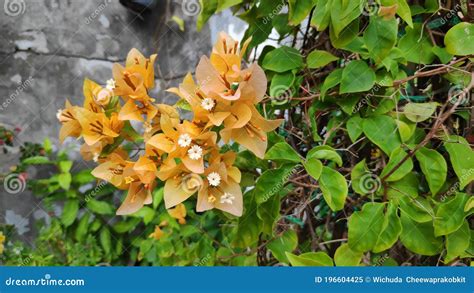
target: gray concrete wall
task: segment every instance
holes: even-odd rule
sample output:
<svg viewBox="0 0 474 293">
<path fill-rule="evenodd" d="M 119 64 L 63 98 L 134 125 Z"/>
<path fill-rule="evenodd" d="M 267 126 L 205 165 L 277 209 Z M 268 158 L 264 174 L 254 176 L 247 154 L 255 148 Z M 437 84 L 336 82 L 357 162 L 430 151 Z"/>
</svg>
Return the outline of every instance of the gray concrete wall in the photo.
<svg viewBox="0 0 474 293">
<path fill-rule="evenodd" d="M 0 0 L 0 123 L 13 127 L 20 127 L 22 130 L 14 141 L 17 146 L 27 141 L 42 142 L 45 137 L 49 137 L 58 148 L 58 132 L 60 126 L 56 119 L 56 111 L 63 107 L 66 98 L 77 104 L 82 104 L 82 85 L 84 77 L 88 77 L 102 84 L 111 76 L 112 62 L 123 61 L 131 47 L 135 47 L 146 55 L 158 52 L 157 90 L 152 94 L 162 101 L 173 103 L 176 98 L 165 94 L 163 89 L 176 85 L 187 72 L 194 69 L 201 55 L 208 54 L 213 40 L 208 25 L 198 34 L 195 27 L 196 16 L 182 9 L 181 1 L 159 0 L 152 13 L 145 19 L 127 11 L 118 1 L 26 0 Z M 0 223 L 14 224 L 26 241 L 31 240 L 34 221 L 46 216 L 39 200 L 26 190 L 14 195 L 8 193 L 0 186 Z M 214 35 L 220 30 L 229 28 L 241 34 L 244 29 L 241 22 L 232 19 L 229 11 L 223 16 L 218 16 L 211 21 Z M 0 154 L 0 173 L 6 173 L 18 160 L 18 148 L 12 148 L 9 155 Z M 168 20 L 175 14 L 185 19 L 185 31 L 181 32 L 176 24 Z M 77 163 L 79 169 L 82 163 Z"/>
</svg>

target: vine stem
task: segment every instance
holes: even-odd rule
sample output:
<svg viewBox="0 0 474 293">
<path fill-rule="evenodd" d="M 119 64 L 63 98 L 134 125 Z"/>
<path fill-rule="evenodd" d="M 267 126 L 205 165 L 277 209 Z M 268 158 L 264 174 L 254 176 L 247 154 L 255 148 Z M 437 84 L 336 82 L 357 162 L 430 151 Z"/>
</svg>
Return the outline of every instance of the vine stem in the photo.
<svg viewBox="0 0 474 293">
<path fill-rule="evenodd" d="M 392 168 L 380 181 L 385 182 L 387 178 L 391 175 L 405 162 L 410 158 L 412 158 L 418 150 L 425 146 L 433 137 L 442 124 L 454 113 L 456 109 L 459 105 L 463 99 L 458 99 L 454 105 L 450 109 L 445 112 L 444 111 L 452 97 L 448 97 L 448 99 L 442 107 L 441 112 L 442 114 L 439 115 L 429 133 L 425 137 L 422 142 L 419 143 L 414 149 L 409 151 L 407 155 Z M 474 71 L 471 75 L 471 82 L 458 96 L 461 94 L 467 94 L 474 86 Z"/>
</svg>

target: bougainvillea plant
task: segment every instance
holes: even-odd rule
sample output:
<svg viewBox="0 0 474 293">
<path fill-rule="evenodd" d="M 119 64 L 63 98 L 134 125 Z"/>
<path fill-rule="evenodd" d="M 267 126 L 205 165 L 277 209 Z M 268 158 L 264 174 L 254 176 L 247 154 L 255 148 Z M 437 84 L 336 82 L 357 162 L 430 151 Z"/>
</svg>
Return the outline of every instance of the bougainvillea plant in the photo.
<svg viewBox="0 0 474 293">
<path fill-rule="evenodd" d="M 202 57 L 196 69 L 197 85 L 189 73 L 178 88 L 170 88 L 170 92 L 176 93 L 190 108 L 193 114 L 192 120 L 181 120 L 176 107 L 157 103 L 147 94 L 154 86 L 154 63 L 156 55 L 146 58 L 134 48 L 128 54 L 125 67 L 115 63 L 113 70 L 113 79 L 108 80 L 105 88 L 86 78 L 84 84 L 85 99 L 83 107 L 73 106 L 67 101 L 65 109 L 58 112 L 58 118 L 63 124 L 60 135 L 61 141 L 67 136 L 84 138 L 84 142 L 81 151 L 85 159 L 93 159 L 101 164 L 91 173 L 96 177 L 106 181 L 121 189 L 128 190 L 127 196 L 116 213 L 120 215 L 134 213 L 146 204 L 152 203 L 151 192 L 159 179 L 164 182 L 164 199 L 167 209 L 176 206 L 198 192 L 196 211 L 200 212 L 216 208 L 240 217 L 243 209 L 242 192 L 240 187 L 241 173 L 233 164 L 235 160 L 235 152 L 223 149 L 223 144 L 234 141 L 250 150 L 258 157 L 263 158 L 267 147 L 267 132 L 276 129 L 282 120 L 266 120 L 255 107 L 264 98 L 267 81 L 263 70 L 255 63 L 248 68 L 241 68 L 242 58 L 250 39 L 240 48 L 238 43 L 222 32 L 210 57 Z M 144 149 L 133 161 L 122 147 L 127 142 L 138 143 L 143 140 Z M 131 125 L 131 121 L 141 122 L 142 131 L 137 132 Z"/>
<path fill-rule="evenodd" d="M 179 86 L 168 90 L 181 98 L 175 106 L 158 104 L 147 93 L 154 83 L 153 56 L 147 59 L 133 49 L 124 67 L 114 64 L 113 78 L 105 88 L 86 80 L 84 90 L 86 100 L 83 107 L 67 105 L 58 117 L 63 123 L 61 136 L 83 137 L 85 142 L 82 148 L 83 157 L 100 162 L 93 175 L 129 192 L 118 214 L 140 213 L 140 207 L 150 202 L 150 192 L 156 184 L 164 193 L 165 207 L 178 206 L 171 213 L 185 214 L 182 201 L 201 223 L 197 234 L 212 230 L 212 241 L 196 244 L 201 263 L 218 264 L 259 265 L 289 264 L 294 265 L 469 265 L 474 253 L 473 219 L 474 201 L 472 196 L 474 173 L 472 89 L 474 85 L 472 70 L 474 24 L 474 7 L 465 1 L 356 0 L 222 1 L 201 1 L 198 29 L 215 13 L 228 8 L 249 24 L 242 45 L 222 33 L 209 58 L 203 56 L 196 69 L 196 81 L 188 74 Z M 171 264 L 187 255 L 177 239 L 164 238 L 158 221 L 155 232 L 158 255 L 151 263 Z M 154 253 L 148 240 L 143 240 L 139 253 L 149 255 Z M 181 120 L 180 110 L 191 112 L 191 120 Z M 226 211 L 215 217 L 215 211 L 201 212 L 214 208 Z M 191 227 L 178 232 L 189 236 Z M 196 214 L 189 209 L 195 201 Z"/>
</svg>

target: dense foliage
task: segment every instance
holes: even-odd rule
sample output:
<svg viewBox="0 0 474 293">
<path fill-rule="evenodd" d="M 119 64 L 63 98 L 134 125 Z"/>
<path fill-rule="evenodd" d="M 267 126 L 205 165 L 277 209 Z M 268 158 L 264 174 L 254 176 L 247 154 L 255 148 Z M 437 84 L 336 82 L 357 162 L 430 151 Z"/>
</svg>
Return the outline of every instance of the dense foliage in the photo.
<svg viewBox="0 0 474 293">
<path fill-rule="evenodd" d="M 168 211 L 162 201 L 166 194 L 166 183 L 153 179 L 154 187 L 147 186 L 152 203 L 127 216 L 114 216 L 121 195 L 106 183 L 94 184 L 89 170 L 70 175 L 71 164 L 65 153 L 34 156 L 24 160 L 22 164 L 46 164 L 56 166 L 57 174 L 47 179 L 29 182 L 34 192 L 52 202 L 65 204 L 62 214 L 40 233 L 39 241 L 51 243 L 46 251 L 27 251 L 39 265 L 50 264 L 220 265 L 469 265 L 474 253 L 473 219 L 474 201 L 472 194 L 474 176 L 472 90 L 474 83 L 472 60 L 474 53 L 474 8 L 465 1 L 422 1 L 388 0 L 379 1 L 305 0 L 273 1 L 212 0 L 201 2 L 198 29 L 215 13 L 228 8 L 249 25 L 243 39 L 250 40 L 244 57 L 235 49 L 232 53 L 258 63 L 264 70 L 268 84 L 265 99 L 251 99 L 257 115 L 263 115 L 262 119 L 283 119 L 283 123 L 264 140 L 268 143 L 266 152 L 230 138 L 227 146 L 218 145 L 219 153 L 236 152 L 233 167 L 238 169 L 243 198 L 243 212 L 240 218 L 218 210 L 197 212 L 195 208 L 203 182 L 210 180 L 205 172 L 186 194 L 187 201 Z M 106 138 L 99 151 L 89 148 L 84 153 L 104 164 L 120 144 L 121 151 L 136 154 L 149 139 L 162 129 L 155 128 L 152 133 L 138 133 L 129 122 Z M 223 79 L 240 77 L 240 58 L 214 58 L 211 62 Z M 225 99 L 210 88 L 208 79 L 197 76 L 198 83 L 187 93 L 204 94 L 198 98 Z M 183 90 L 193 79 L 188 77 L 179 88 L 171 90 L 182 98 L 175 106 L 185 112 L 199 113 Z M 110 121 L 122 105 L 114 94 L 102 99 L 105 114 Z M 171 156 L 177 164 L 185 164 L 171 150 L 158 148 L 162 157 Z M 227 85 L 233 95 L 246 80 L 245 77 Z M 219 139 L 229 124 L 212 124 Z M 241 112 L 234 112 L 239 97 L 225 105 L 237 118 Z M 242 98 L 260 96 L 248 89 L 242 91 Z M 220 38 L 213 51 L 219 53 L 220 44 L 228 44 Z M 97 176 L 119 186 L 114 178 Z M 114 137 L 125 136 L 119 143 Z M 158 173 L 162 166 L 155 161 Z M 269 40 L 279 46 L 267 45 Z M 11 263 L 20 262 L 8 257 Z M 257 68 L 253 62 L 248 68 Z"/>
</svg>

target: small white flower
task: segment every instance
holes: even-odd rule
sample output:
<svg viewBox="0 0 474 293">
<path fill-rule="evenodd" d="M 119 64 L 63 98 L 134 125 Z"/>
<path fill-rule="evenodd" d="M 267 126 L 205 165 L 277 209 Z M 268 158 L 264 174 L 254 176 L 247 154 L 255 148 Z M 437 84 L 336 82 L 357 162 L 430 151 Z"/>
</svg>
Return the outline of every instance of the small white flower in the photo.
<svg viewBox="0 0 474 293">
<path fill-rule="evenodd" d="M 116 83 L 114 79 L 110 79 L 106 81 L 106 89 L 111 90 L 115 89 L 116 85 Z"/>
<path fill-rule="evenodd" d="M 215 105 L 215 103 L 213 99 L 209 98 L 206 98 L 202 100 L 201 105 L 203 109 L 204 107 L 204 109 L 209 111 L 212 110 Z"/>
<path fill-rule="evenodd" d="M 202 148 L 197 145 L 193 145 L 188 151 L 188 154 L 191 159 L 193 160 L 197 160 L 201 158 L 202 156 Z"/>
<path fill-rule="evenodd" d="M 226 203 L 228 204 L 232 204 L 233 202 L 234 199 L 235 201 L 235 196 L 234 196 L 230 193 L 225 192 L 220 198 L 220 203 L 222 204 Z"/>
<path fill-rule="evenodd" d="M 178 139 L 178 145 L 182 147 L 188 147 L 191 143 L 192 140 L 188 133 L 184 133 L 186 134 L 181 134 Z"/>
<path fill-rule="evenodd" d="M 219 174 L 216 172 L 211 172 L 207 177 L 208 181 L 210 185 L 216 187 L 220 185 L 221 178 Z"/>
<path fill-rule="evenodd" d="M 57 119 L 60 120 L 61 120 L 61 118 L 63 110 L 62 109 L 58 109 L 57 113 L 56 114 Z"/>
</svg>

